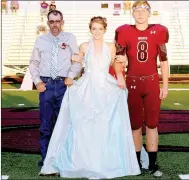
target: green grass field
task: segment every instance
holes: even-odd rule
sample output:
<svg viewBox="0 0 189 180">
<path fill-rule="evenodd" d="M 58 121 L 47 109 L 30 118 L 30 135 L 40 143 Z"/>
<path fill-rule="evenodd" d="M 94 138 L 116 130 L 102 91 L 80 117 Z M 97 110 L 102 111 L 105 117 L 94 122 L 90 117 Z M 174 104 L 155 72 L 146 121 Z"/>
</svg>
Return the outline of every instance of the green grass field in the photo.
<svg viewBox="0 0 189 180">
<path fill-rule="evenodd" d="M 25 105 L 21 107 L 38 107 L 38 95 L 39 93 L 35 90 L 31 90 L 33 91 L 2 91 L 2 103 L 1 101 L 2 108 L 15 107 L 15 108 L 20 107 L 19 104 L 23 104 Z"/>
<path fill-rule="evenodd" d="M 44 177 L 38 176 L 38 174 L 40 170 L 36 163 L 40 160 L 40 155 L 32 155 L 16 153 L 7 153 L 3 152 L 2 155 L 2 175 L 10 175 L 9 180 L 15 179 L 19 180 L 24 179 L 62 179 L 64 178 L 52 177 Z M 161 167 L 161 169 L 164 173 L 163 177 L 159 178 L 162 179 L 175 179 L 173 180 L 179 179 L 178 175 L 181 174 L 188 174 L 189 172 L 188 167 L 189 153 L 183 152 L 178 153 L 176 152 L 160 152 L 158 155 L 158 160 Z M 145 174 L 138 176 L 118 178 L 121 179 L 137 179 L 144 180 L 157 179 L 146 173 Z"/>
<path fill-rule="evenodd" d="M 9 175 L 11 180 L 12 179 L 60 179 L 62 178 L 52 177 L 39 177 L 38 174 L 40 170 L 38 166 L 37 167 L 37 162 L 41 159 L 40 155 L 33 154 L 15 153 L 2 152 L 2 175 Z M 163 177 L 160 179 L 179 179 L 178 176 L 180 174 L 188 174 L 189 172 L 188 164 L 189 160 L 189 153 L 187 152 L 159 152 L 158 155 L 158 162 L 161 168 L 161 169 L 164 173 Z M 166 135 L 160 135 L 159 140 L 159 144 L 162 145 L 183 146 L 188 147 L 189 145 L 189 141 L 188 134 L 170 134 Z M 120 178 L 118 179 L 138 179 L 142 180 L 151 179 L 156 179 L 151 177 L 148 173 L 144 173 L 143 175 L 139 176 L 128 177 Z"/>
<path fill-rule="evenodd" d="M 2 89 L 19 89 L 21 86 L 21 84 L 2 84 Z"/>
<path fill-rule="evenodd" d="M 172 88 L 189 88 L 189 83 L 187 84 L 169 84 L 169 86 L 167 87 Z"/>
<path fill-rule="evenodd" d="M 38 97 L 38 92 L 35 90 L 31 91 L 2 91 L 2 106 L 3 108 L 14 107 L 20 107 L 19 103 L 20 104 L 25 104 L 21 107 L 38 107 L 39 98 Z M 166 100 L 162 101 L 161 109 L 164 110 L 189 110 L 189 100 L 188 102 L 189 96 L 189 91 L 169 91 L 169 94 Z M 180 103 L 180 105 L 176 105 L 173 103 Z"/>
<path fill-rule="evenodd" d="M 169 91 L 169 93 L 167 99 L 162 101 L 161 108 L 163 110 L 189 110 L 189 91 Z M 180 103 L 180 105 L 176 105 L 173 103 Z"/>
<path fill-rule="evenodd" d="M 22 84 L 2 84 L 2 89 L 19 89 L 21 85 Z M 187 84 L 169 84 L 169 88 L 189 88 L 189 83 Z"/>
<path fill-rule="evenodd" d="M 19 153 L 2 152 L 1 161 L 1 167 L 2 165 L 1 174 L 4 175 L 9 175 L 9 179 L 61 179 L 57 177 L 45 177 L 37 176 L 40 170 L 38 166 L 37 167 L 37 162 L 41 159 L 40 155 Z M 165 173 L 161 179 L 179 179 L 178 174 L 189 174 L 189 164 L 188 166 L 189 158 L 189 152 L 160 152 L 158 155 L 158 159 L 161 170 Z M 9 107 L 38 107 L 38 93 L 36 90 L 30 91 L 6 91 L 2 90 L 2 108 Z M 189 110 L 189 91 L 169 91 L 168 98 L 162 102 L 161 109 L 166 110 Z M 159 145 L 165 145 L 180 146 L 189 147 L 189 134 L 163 134 L 159 136 Z M 135 179 L 146 180 L 155 179 L 147 173 L 139 176 L 119 178 L 120 179 Z M 189 84 L 170 84 L 168 88 L 189 88 Z M 5 88 L 9 89 L 16 88 L 20 88 L 17 86 L 10 86 L 8 85 L 4 86 L 3 84 L 3 89 Z M 174 105 L 174 103 L 180 103 L 180 105 Z M 19 104 L 24 104 L 24 106 L 19 106 Z"/>
</svg>

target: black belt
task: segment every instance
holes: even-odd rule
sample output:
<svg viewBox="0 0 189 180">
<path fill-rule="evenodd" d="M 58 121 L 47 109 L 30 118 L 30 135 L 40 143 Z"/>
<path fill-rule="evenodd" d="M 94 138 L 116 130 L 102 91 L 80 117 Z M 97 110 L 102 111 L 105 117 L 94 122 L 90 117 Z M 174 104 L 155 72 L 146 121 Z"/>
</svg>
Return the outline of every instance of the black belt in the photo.
<svg viewBox="0 0 189 180">
<path fill-rule="evenodd" d="M 49 77 L 39 76 L 47 80 L 65 80 L 66 77 L 57 76 L 55 79 L 52 79 L 52 77 Z"/>
</svg>

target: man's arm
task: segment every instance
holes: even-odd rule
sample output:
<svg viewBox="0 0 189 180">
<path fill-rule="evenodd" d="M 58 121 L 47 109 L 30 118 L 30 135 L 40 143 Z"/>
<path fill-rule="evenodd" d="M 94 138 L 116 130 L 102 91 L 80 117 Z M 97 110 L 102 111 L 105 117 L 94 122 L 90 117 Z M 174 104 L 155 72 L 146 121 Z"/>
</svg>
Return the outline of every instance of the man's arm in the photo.
<svg viewBox="0 0 189 180">
<path fill-rule="evenodd" d="M 45 85 L 40 78 L 39 67 L 40 62 L 41 60 L 39 50 L 39 38 L 37 38 L 35 43 L 33 51 L 31 56 L 30 61 L 29 67 L 32 78 L 32 81 L 33 79 L 35 85 L 36 85 L 37 90 L 40 92 L 44 92 L 46 89 Z"/>
<path fill-rule="evenodd" d="M 30 60 L 29 64 L 29 68 L 32 78 L 33 81 L 36 86 L 39 82 L 42 82 L 41 78 L 40 80 L 39 68 L 40 60 L 39 45 L 39 38 L 37 38 L 35 42 L 32 54 Z"/>
<path fill-rule="evenodd" d="M 82 68 L 82 64 L 78 62 L 73 62 L 71 67 L 68 73 L 67 77 L 68 77 L 72 79 L 74 79 L 74 77 L 78 77 L 77 76 L 80 72 Z M 76 37 L 73 35 L 71 37 L 70 44 L 70 48 L 72 55 L 76 54 L 79 55 L 79 49 L 77 45 Z"/>
</svg>

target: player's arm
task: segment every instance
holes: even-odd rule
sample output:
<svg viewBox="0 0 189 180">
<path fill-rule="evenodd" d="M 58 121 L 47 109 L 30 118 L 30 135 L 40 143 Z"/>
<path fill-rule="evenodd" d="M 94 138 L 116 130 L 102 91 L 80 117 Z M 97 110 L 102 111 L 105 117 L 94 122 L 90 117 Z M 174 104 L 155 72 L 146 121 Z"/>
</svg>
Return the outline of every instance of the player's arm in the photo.
<svg viewBox="0 0 189 180">
<path fill-rule="evenodd" d="M 112 48 L 111 52 L 112 58 L 112 65 L 114 70 L 116 74 L 117 79 L 117 83 L 120 88 L 125 89 L 126 87 L 125 78 L 124 80 L 123 71 L 123 63 L 120 63 L 114 60 L 116 59 L 114 58 L 116 53 L 116 48 L 114 44 L 113 43 L 111 50 Z"/>
<path fill-rule="evenodd" d="M 169 68 L 167 55 L 167 51 L 165 43 L 167 43 L 169 38 L 168 28 L 164 28 L 162 32 L 160 37 L 160 41 L 158 45 L 159 58 L 160 62 L 161 74 L 163 82 L 163 85 L 161 90 L 160 91 L 160 99 L 165 99 L 167 97 L 168 93 L 168 84 L 169 72 Z"/>
<path fill-rule="evenodd" d="M 163 85 L 161 90 L 160 91 L 160 99 L 165 99 L 167 97 L 168 93 L 168 84 L 169 72 L 169 68 L 167 56 L 166 46 L 164 43 L 163 45 L 159 45 L 158 48 L 159 52 L 160 66 L 161 70 L 161 74 L 163 82 Z"/>
<path fill-rule="evenodd" d="M 113 66 L 115 73 L 117 77 L 120 76 L 120 72 L 121 74 L 124 70 L 126 60 L 127 62 L 126 51 L 125 34 L 124 32 L 123 34 L 123 29 L 118 28 L 117 30 L 116 28 L 115 35 L 115 52 L 116 50 L 115 55 L 116 55 L 115 58 L 115 62 L 117 62 L 113 64 Z"/>
<path fill-rule="evenodd" d="M 118 62 L 115 60 L 116 50 L 116 46 L 114 45 L 113 44 L 111 52 L 112 60 L 111 65 L 112 65 L 117 77 L 120 76 L 122 76 L 123 64 Z"/>
<path fill-rule="evenodd" d="M 115 38 L 116 54 L 115 59 L 117 62 L 121 62 L 126 63 L 128 59 L 127 58 L 126 53 L 126 49 L 125 36 L 125 32 L 124 34 L 122 28 L 120 31 L 119 27 L 115 32 Z"/>
</svg>

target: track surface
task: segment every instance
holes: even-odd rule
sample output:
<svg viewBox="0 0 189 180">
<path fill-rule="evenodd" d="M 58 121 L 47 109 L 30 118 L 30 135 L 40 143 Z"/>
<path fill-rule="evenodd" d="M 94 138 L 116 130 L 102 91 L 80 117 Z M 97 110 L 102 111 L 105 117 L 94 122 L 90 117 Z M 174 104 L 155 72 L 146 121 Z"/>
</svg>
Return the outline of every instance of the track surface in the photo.
<svg viewBox="0 0 189 180">
<path fill-rule="evenodd" d="M 2 151 L 11 151 L 31 153 L 39 153 L 39 126 L 40 122 L 39 117 L 39 110 L 34 108 L 21 108 L 17 109 L 13 108 L 2 108 L 2 119 L 1 123 L 2 127 L 2 136 L 1 140 L 2 144 Z M 189 133 L 189 110 L 185 110 L 173 111 L 168 110 L 164 111 L 160 112 L 159 130 L 159 134 L 174 133 Z M 189 147 L 167 146 L 159 146 L 159 151 L 185 151 L 189 152 Z"/>
</svg>

